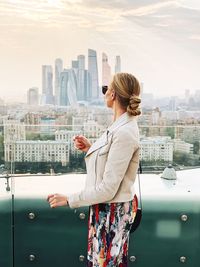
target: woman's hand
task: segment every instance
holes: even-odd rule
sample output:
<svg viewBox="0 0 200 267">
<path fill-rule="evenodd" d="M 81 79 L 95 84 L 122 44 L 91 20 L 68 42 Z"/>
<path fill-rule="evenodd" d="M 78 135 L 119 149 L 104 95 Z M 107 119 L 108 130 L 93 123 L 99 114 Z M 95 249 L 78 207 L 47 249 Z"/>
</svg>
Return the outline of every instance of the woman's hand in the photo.
<svg viewBox="0 0 200 267">
<path fill-rule="evenodd" d="M 55 208 L 61 206 L 66 206 L 68 205 L 68 201 L 66 196 L 65 195 L 57 194 L 58 193 L 54 194 L 48 195 L 47 200 L 49 203 L 51 208 Z"/>
<path fill-rule="evenodd" d="M 77 135 L 76 137 L 75 135 L 73 139 L 75 148 L 76 148 L 82 151 L 87 152 L 91 146 L 91 144 L 87 138 L 81 135 Z"/>
</svg>

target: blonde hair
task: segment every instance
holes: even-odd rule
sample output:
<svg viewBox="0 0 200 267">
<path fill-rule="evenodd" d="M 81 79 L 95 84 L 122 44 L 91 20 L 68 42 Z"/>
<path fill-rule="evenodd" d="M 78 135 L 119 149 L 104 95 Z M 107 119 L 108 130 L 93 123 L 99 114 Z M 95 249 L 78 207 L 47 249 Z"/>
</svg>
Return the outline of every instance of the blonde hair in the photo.
<svg viewBox="0 0 200 267">
<path fill-rule="evenodd" d="M 126 109 L 127 113 L 132 116 L 136 116 L 141 114 L 141 112 L 139 106 L 141 102 L 141 100 L 139 96 L 140 94 L 140 85 L 138 81 L 132 74 L 126 73 L 118 73 L 113 76 L 113 79 L 111 83 L 111 88 L 115 91 L 116 95 L 117 98 L 121 106 Z"/>
</svg>

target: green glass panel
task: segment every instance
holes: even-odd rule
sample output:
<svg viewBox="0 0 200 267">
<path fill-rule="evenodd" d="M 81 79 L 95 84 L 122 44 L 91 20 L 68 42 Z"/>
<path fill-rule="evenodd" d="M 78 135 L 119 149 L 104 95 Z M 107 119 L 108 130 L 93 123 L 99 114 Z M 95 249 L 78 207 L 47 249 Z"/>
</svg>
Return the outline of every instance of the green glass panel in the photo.
<svg viewBox="0 0 200 267">
<path fill-rule="evenodd" d="M 62 207 L 55 209 L 51 209 L 48 204 L 42 199 L 19 199 L 15 199 L 14 211 L 15 215 L 14 219 L 15 221 L 15 230 L 14 234 L 15 246 L 15 252 L 14 256 L 15 262 L 15 267 L 25 267 L 34 262 L 34 266 L 42 267 L 47 266 L 84 266 L 85 261 L 80 261 L 79 258 L 82 254 L 86 260 L 87 244 L 87 218 L 88 208 L 84 209 L 79 209 L 73 210 L 69 208 Z M 34 255 L 36 259 L 32 262 L 30 261 L 30 255 Z M 34 213 L 35 217 L 34 219 L 29 219 L 30 213 Z M 80 213 L 85 213 L 85 219 L 80 219 Z"/>
<path fill-rule="evenodd" d="M 198 198 L 195 200 L 188 199 L 182 200 L 177 196 L 176 200 L 171 198 L 170 202 L 167 198 L 165 200 L 159 201 L 146 198 L 143 202 L 143 214 L 142 221 L 138 229 L 131 235 L 129 251 L 129 256 L 136 256 L 136 262 L 130 262 L 129 266 L 136 266 L 147 267 L 151 266 L 158 267 L 175 267 L 182 266 L 199 267 L 200 241 L 200 207 Z M 185 256 L 186 258 L 185 264 L 180 262 L 180 257 Z M 187 214 L 187 220 L 185 221 L 180 219 L 183 214 Z"/>
</svg>

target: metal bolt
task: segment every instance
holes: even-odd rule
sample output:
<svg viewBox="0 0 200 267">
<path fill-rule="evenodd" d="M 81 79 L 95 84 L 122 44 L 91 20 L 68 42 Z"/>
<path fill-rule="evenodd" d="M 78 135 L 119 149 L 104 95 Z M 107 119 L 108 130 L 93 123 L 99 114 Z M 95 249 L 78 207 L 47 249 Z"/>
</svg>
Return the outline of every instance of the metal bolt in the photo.
<svg viewBox="0 0 200 267">
<path fill-rule="evenodd" d="M 30 212 L 28 215 L 29 219 L 31 220 L 35 219 L 36 215 L 34 213 Z"/>
<path fill-rule="evenodd" d="M 29 259 L 30 261 L 34 261 L 36 257 L 34 256 L 36 255 L 31 254 L 30 256 L 29 254 Z"/>
<path fill-rule="evenodd" d="M 186 261 L 186 257 L 185 256 L 181 256 L 180 259 L 180 260 L 181 263 L 185 263 Z"/>
<path fill-rule="evenodd" d="M 185 215 L 181 215 L 181 220 L 185 222 L 186 221 L 188 220 L 188 216 L 184 214 Z"/>
<path fill-rule="evenodd" d="M 79 257 L 79 261 L 82 262 L 85 260 L 85 256 L 81 255 Z"/>
<path fill-rule="evenodd" d="M 84 213 L 80 213 L 79 216 L 80 219 L 83 220 L 85 219 L 86 215 Z"/>
<path fill-rule="evenodd" d="M 129 258 L 131 262 L 135 262 L 136 261 L 136 257 L 134 256 L 130 256 L 130 258 Z"/>
</svg>

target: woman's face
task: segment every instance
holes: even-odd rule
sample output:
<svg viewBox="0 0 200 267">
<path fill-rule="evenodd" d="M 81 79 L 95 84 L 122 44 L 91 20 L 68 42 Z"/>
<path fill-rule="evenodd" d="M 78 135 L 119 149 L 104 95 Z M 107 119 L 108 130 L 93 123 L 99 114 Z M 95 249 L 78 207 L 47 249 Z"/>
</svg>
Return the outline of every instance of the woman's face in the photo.
<svg viewBox="0 0 200 267">
<path fill-rule="evenodd" d="M 108 89 L 105 94 L 105 97 L 104 97 L 107 107 L 111 108 L 113 107 L 114 99 L 114 90 L 110 87 L 112 86 L 108 86 Z"/>
</svg>

